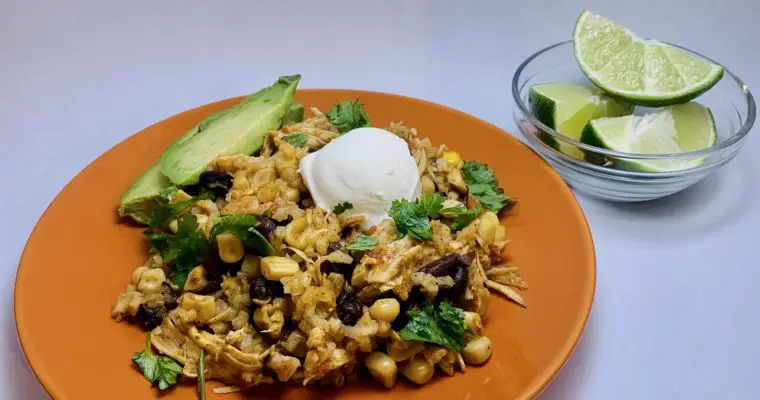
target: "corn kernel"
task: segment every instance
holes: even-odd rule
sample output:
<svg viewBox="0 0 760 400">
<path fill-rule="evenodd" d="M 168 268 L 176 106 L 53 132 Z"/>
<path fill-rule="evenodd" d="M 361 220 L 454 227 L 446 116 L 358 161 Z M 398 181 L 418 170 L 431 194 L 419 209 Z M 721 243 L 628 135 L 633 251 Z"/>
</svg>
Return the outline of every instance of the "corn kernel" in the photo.
<svg viewBox="0 0 760 400">
<path fill-rule="evenodd" d="M 175 194 L 172 200 L 173 202 L 177 202 L 186 201 L 191 199 L 193 198 L 189 194 L 182 190 L 178 190 Z"/>
<path fill-rule="evenodd" d="M 261 258 L 261 274 L 268 280 L 278 281 L 282 278 L 292 276 L 297 273 L 300 269 L 299 265 L 296 261 L 286 257 L 272 256 Z"/>
<path fill-rule="evenodd" d="M 206 278 L 205 269 L 201 266 L 197 266 L 191 270 L 186 281 L 183 289 L 186 291 L 197 291 L 203 289 L 208 283 Z"/>
<path fill-rule="evenodd" d="M 239 238 L 230 232 L 225 232 L 216 236 L 217 245 L 220 258 L 226 263 L 235 263 L 241 260 L 245 254 L 243 244 Z"/>
<path fill-rule="evenodd" d="M 453 165 L 462 167 L 461 166 L 463 165 L 463 161 L 459 153 L 455 151 L 447 151 L 442 154 L 442 157 L 448 162 Z"/>
<path fill-rule="evenodd" d="M 215 298 L 211 296 L 198 295 L 191 293 L 184 293 L 180 299 L 180 308 L 184 310 L 193 310 L 197 312 L 198 320 L 205 322 L 216 315 L 216 309 Z"/>
<path fill-rule="evenodd" d="M 308 223 L 305 217 L 297 217 L 285 227 L 285 235 L 284 239 L 287 244 L 300 250 L 305 249 L 308 244 L 306 231 L 308 228 Z"/>
</svg>

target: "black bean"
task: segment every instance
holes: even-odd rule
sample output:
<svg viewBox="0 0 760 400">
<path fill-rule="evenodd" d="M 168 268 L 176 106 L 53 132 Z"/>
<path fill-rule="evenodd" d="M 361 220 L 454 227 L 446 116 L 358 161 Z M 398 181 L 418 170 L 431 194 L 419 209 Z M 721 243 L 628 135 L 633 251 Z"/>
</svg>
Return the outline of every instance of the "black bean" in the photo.
<svg viewBox="0 0 760 400">
<path fill-rule="evenodd" d="M 346 279 L 350 280 L 356 265 L 353 263 L 336 263 L 325 260 L 320 265 L 321 272 L 325 274 L 336 273 L 343 275 Z"/>
<path fill-rule="evenodd" d="M 284 220 L 279 221 L 275 220 L 277 225 L 280 226 L 284 226 L 289 224 L 293 219 L 292 215 L 288 215 Z"/>
<path fill-rule="evenodd" d="M 335 270 L 335 265 L 331 261 L 325 260 L 320 265 L 320 269 L 321 273 L 330 275 L 329 274 L 333 272 L 337 272 L 336 268 Z"/>
<path fill-rule="evenodd" d="M 221 284 L 223 280 L 223 275 L 215 275 L 206 277 L 207 283 L 202 289 L 198 290 L 198 294 L 204 295 L 208 295 L 216 292 L 221 290 Z"/>
<path fill-rule="evenodd" d="M 339 242 L 333 242 L 329 244 L 328 249 L 328 253 L 332 253 L 333 252 L 342 250 L 342 244 Z"/>
<path fill-rule="evenodd" d="M 136 318 L 140 323 L 145 330 L 152 330 L 161 324 L 164 314 L 164 307 L 151 307 L 144 303 L 139 306 L 136 314 Z"/>
<path fill-rule="evenodd" d="M 168 311 L 172 310 L 178 306 L 178 301 L 179 293 L 172 288 L 168 283 L 164 282 L 162 285 L 162 293 L 164 306 Z"/>
<path fill-rule="evenodd" d="M 457 256 L 457 260 L 460 266 L 467 267 L 471 264 L 475 256 L 475 252 L 473 251 L 465 255 L 458 254 Z"/>
<path fill-rule="evenodd" d="M 400 311 L 398 315 L 391 324 L 391 326 L 394 330 L 399 331 L 405 327 L 409 320 L 408 311 L 418 309 L 424 305 L 427 300 L 426 295 L 421 291 L 419 287 L 413 287 L 409 294 L 408 298 L 404 301 L 400 301 Z M 394 297 L 392 296 L 386 296 L 384 293 L 380 298 Z"/>
<path fill-rule="evenodd" d="M 454 268 L 458 261 L 458 254 L 451 254 L 430 263 L 424 266 L 417 271 L 422 272 L 438 277 L 452 275 Z"/>
<path fill-rule="evenodd" d="M 249 294 L 252 300 L 268 301 L 273 298 L 272 292 L 265 278 L 259 277 L 252 283 L 249 290 Z"/>
<path fill-rule="evenodd" d="M 195 197 L 199 195 L 200 195 L 201 191 L 202 188 L 200 184 L 196 184 L 194 185 L 186 186 L 181 189 L 186 192 L 189 195 Z"/>
<path fill-rule="evenodd" d="M 355 325 L 361 317 L 363 313 L 363 305 L 354 292 L 346 293 L 345 292 L 337 297 L 337 313 L 339 318 L 343 324 L 351 326 Z"/>
<path fill-rule="evenodd" d="M 199 185 L 203 188 L 205 188 L 212 192 L 218 197 L 225 197 L 228 192 L 231 188 L 233 183 L 233 177 L 229 173 L 214 171 L 204 171 L 199 178 Z"/>
<path fill-rule="evenodd" d="M 265 237 L 269 238 L 271 234 L 275 229 L 277 225 L 277 221 L 271 218 L 261 215 L 256 216 L 258 224 L 255 229 Z"/>
<path fill-rule="evenodd" d="M 267 280 L 267 285 L 273 298 L 277 298 L 284 297 L 284 287 L 282 283 L 278 281 L 275 281 Z"/>
<path fill-rule="evenodd" d="M 459 294 L 463 292 L 467 285 L 468 281 L 468 275 L 467 268 L 460 265 L 456 267 L 455 271 L 452 277 L 454 281 L 454 285 L 449 290 L 455 294 Z"/>
</svg>

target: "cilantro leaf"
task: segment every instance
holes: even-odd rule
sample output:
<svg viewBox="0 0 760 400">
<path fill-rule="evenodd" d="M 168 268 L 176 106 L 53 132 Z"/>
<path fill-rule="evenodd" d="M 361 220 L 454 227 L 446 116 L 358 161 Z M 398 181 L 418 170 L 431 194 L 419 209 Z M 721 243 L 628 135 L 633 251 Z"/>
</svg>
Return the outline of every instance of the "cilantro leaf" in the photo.
<svg viewBox="0 0 760 400">
<path fill-rule="evenodd" d="M 163 229 L 167 227 L 169 223 L 185 210 L 199 200 L 208 199 L 213 198 L 213 193 L 208 192 L 204 193 L 199 196 L 187 200 L 179 201 L 172 201 L 179 190 L 176 186 L 171 186 L 161 191 L 153 200 L 150 212 L 147 216 L 146 222 L 150 227 Z"/>
<path fill-rule="evenodd" d="M 456 232 L 468 226 L 473 221 L 483 212 L 483 208 L 479 205 L 472 209 L 468 209 L 461 205 L 456 205 L 458 206 L 446 208 L 440 211 L 441 215 L 448 218 L 453 218 L 453 221 L 449 225 L 452 231 Z"/>
<path fill-rule="evenodd" d="M 409 323 L 398 333 L 404 340 L 433 343 L 445 347 L 454 351 L 461 351 L 465 346 L 465 334 L 471 332 L 464 322 L 464 314 L 462 310 L 453 306 L 451 303 L 446 300 L 439 304 L 437 310 L 430 301 L 427 301 L 423 307 L 416 311 L 408 311 Z"/>
<path fill-rule="evenodd" d="M 256 216 L 246 215 L 231 215 L 222 217 L 215 222 L 209 236 L 213 239 L 218 235 L 225 232 L 231 233 L 240 239 L 246 247 L 253 249 L 259 255 L 266 256 L 274 254 L 275 251 L 265 236 L 255 229 L 259 224 Z"/>
<path fill-rule="evenodd" d="M 294 134 L 283 136 L 282 140 L 292 145 L 293 146 L 298 148 L 306 146 L 307 142 L 307 137 L 303 134 L 298 133 Z"/>
<path fill-rule="evenodd" d="M 182 367 L 176 361 L 169 357 L 159 355 L 157 356 L 152 353 L 151 346 L 151 335 L 149 331 L 147 337 L 146 346 L 143 351 L 134 353 L 132 360 L 138 367 L 141 371 L 146 379 L 153 384 L 158 386 L 159 390 L 165 390 L 177 383 L 177 376 L 182 373 Z"/>
<path fill-rule="evenodd" d="M 202 231 L 198 229 L 196 217 L 191 214 L 185 214 L 178 222 L 178 230 L 174 235 L 166 232 L 156 232 L 148 229 L 144 233 L 151 247 L 161 255 L 164 262 L 168 264 L 173 264 L 172 272 L 170 278 L 176 285 L 183 286 L 190 270 L 202 262 L 211 249 L 210 243 Z"/>
<path fill-rule="evenodd" d="M 338 130 L 342 134 L 356 128 L 365 127 L 370 126 L 370 119 L 365 110 L 363 105 L 358 102 L 358 99 L 356 102 L 344 101 L 338 103 L 325 115 L 328 119 Z"/>
<path fill-rule="evenodd" d="M 418 206 L 422 212 L 430 218 L 435 219 L 439 217 L 439 213 L 443 208 L 443 203 L 445 199 L 441 195 L 434 193 L 426 193 L 421 196 L 417 201 Z"/>
<path fill-rule="evenodd" d="M 375 249 L 378 243 L 378 237 L 361 234 L 356 237 L 356 239 L 345 247 L 347 250 L 360 251 L 370 251 Z"/>
<path fill-rule="evenodd" d="M 492 211 L 497 212 L 512 204 L 513 200 L 505 194 L 503 189 L 499 187 L 499 184 L 493 172 L 487 165 L 474 161 L 466 161 L 463 166 L 464 180 L 467 185 L 470 194 L 477 199 L 482 206 Z"/>
<path fill-rule="evenodd" d="M 388 214 L 393 218 L 400 236 L 408 235 L 419 240 L 432 240 L 432 232 L 426 212 L 414 202 L 411 202 L 405 199 L 393 200 L 391 207 Z"/>
<path fill-rule="evenodd" d="M 340 203 L 336 205 L 333 209 L 333 213 L 338 214 L 340 214 L 346 211 L 346 210 L 353 209 L 354 205 L 347 201 L 346 202 Z"/>
</svg>

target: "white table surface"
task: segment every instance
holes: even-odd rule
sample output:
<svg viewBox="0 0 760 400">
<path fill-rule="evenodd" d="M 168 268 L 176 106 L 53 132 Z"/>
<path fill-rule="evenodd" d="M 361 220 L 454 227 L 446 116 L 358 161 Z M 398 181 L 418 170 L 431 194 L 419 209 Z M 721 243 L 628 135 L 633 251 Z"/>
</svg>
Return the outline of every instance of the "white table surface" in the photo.
<svg viewBox="0 0 760 400">
<path fill-rule="evenodd" d="M 7 0 L 0 3 L 0 184 L 3 200 L 0 209 L 0 316 L 0 386 L 3 399 L 41 399 L 47 396 L 25 366 L 16 337 L 12 309 L 14 277 L 21 250 L 38 217 L 60 189 L 94 158 L 141 128 L 190 107 L 248 92 L 271 83 L 279 74 L 303 73 L 302 87 L 355 88 L 399 93 L 457 107 L 517 134 L 511 115 L 510 82 L 514 69 L 526 57 L 543 46 L 569 38 L 576 17 L 582 6 L 607 15 L 649 36 L 678 43 L 712 56 L 742 77 L 751 88 L 760 88 L 760 4 L 755 0 L 604 1 L 466 1 L 422 0 L 361 2 L 357 1 L 59 1 Z M 650 204 L 613 204 L 578 196 L 592 229 L 598 256 L 597 291 L 590 322 L 573 358 L 541 399 L 757 399 L 757 366 L 760 355 L 760 301 L 758 297 L 760 246 L 760 162 L 756 158 L 760 132 L 756 128 L 742 152 L 730 165 L 688 191 Z"/>
</svg>

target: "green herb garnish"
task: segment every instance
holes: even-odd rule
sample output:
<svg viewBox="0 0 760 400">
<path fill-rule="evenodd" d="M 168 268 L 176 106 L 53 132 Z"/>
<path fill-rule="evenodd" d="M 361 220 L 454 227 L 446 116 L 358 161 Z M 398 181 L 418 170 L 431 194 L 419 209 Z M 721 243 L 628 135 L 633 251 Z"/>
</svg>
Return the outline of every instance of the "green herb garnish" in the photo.
<svg viewBox="0 0 760 400">
<path fill-rule="evenodd" d="M 482 206 L 491 211 L 498 212 L 507 206 L 511 205 L 513 201 L 510 197 L 504 194 L 504 190 L 500 186 L 493 172 L 487 165 L 474 161 L 466 161 L 463 166 L 464 180 L 467 185 L 470 194 L 474 196 Z"/>
<path fill-rule="evenodd" d="M 255 216 L 247 215 L 231 215 L 222 217 L 215 221 L 209 236 L 213 239 L 218 235 L 225 232 L 231 233 L 240 239 L 244 245 L 254 250 L 258 255 L 265 256 L 272 255 L 275 251 L 267 239 L 259 232 L 254 228 L 258 225 L 258 221 Z"/>
<path fill-rule="evenodd" d="M 298 148 L 306 146 L 307 142 L 307 137 L 303 134 L 298 133 L 294 134 L 283 136 L 282 140 L 292 145 L 293 146 Z"/>
<path fill-rule="evenodd" d="M 185 214 L 178 222 L 178 231 L 174 234 L 161 231 L 159 232 L 149 229 L 144 232 L 151 247 L 161 255 L 164 263 L 173 264 L 170 280 L 180 287 L 184 286 L 189 271 L 202 262 L 211 249 L 210 243 L 205 236 L 202 230 L 198 229 L 196 217 L 191 214 Z"/>
<path fill-rule="evenodd" d="M 454 233 L 468 226 L 473 221 L 483 212 L 483 208 L 479 205 L 472 209 L 468 209 L 460 204 L 456 206 L 447 208 L 441 210 L 440 214 L 448 218 L 453 218 L 453 221 L 449 224 L 450 228 Z"/>
<path fill-rule="evenodd" d="M 352 203 L 345 201 L 347 202 L 340 203 L 333 207 L 333 213 L 338 214 L 340 214 L 346 211 L 346 210 L 353 209 L 353 206 L 354 207 Z"/>
<path fill-rule="evenodd" d="M 338 129 L 341 134 L 345 133 L 353 129 L 370 126 L 371 121 L 364 108 L 365 107 L 357 101 L 356 102 L 344 101 L 337 103 L 326 115 L 329 121 Z"/>
<path fill-rule="evenodd" d="M 347 250 L 358 251 L 370 251 L 375 249 L 378 243 L 378 237 L 361 234 L 356 237 L 356 239 L 345 247 Z"/>
<path fill-rule="evenodd" d="M 433 237 L 426 211 L 415 202 L 411 202 L 405 199 L 393 200 L 391 207 L 388 214 L 394 219 L 400 237 L 407 235 L 419 240 L 432 240 Z"/>
<path fill-rule="evenodd" d="M 404 340 L 433 343 L 447 348 L 454 351 L 461 351 L 465 346 L 465 334 L 471 333 L 470 329 L 464 324 L 464 314 L 462 310 L 453 306 L 449 301 L 445 300 L 438 305 L 437 310 L 429 300 L 421 309 L 414 311 L 408 311 L 409 323 L 398 333 Z"/>
<path fill-rule="evenodd" d="M 170 357 L 158 355 L 154 355 L 151 348 L 151 334 L 150 331 L 147 335 L 145 350 L 135 353 L 132 357 L 132 361 L 136 364 L 143 374 L 145 378 L 153 384 L 158 386 L 159 390 L 164 390 L 176 384 L 178 375 L 182 373 L 182 366 Z"/>
<path fill-rule="evenodd" d="M 433 193 L 426 193 L 421 196 L 416 202 L 421 211 L 430 218 L 435 219 L 439 217 L 439 213 L 443 208 L 443 203 L 445 199 L 441 195 Z"/>
<path fill-rule="evenodd" d="M 213 193 L 207 192 L 188 200 L 174 202 L 172 201 L 179 189 L 176 187 L 172 186 L 162 190 L 156 198 L 154 198 L 150 213 L 147 216 L 146 222 L 150 227 L 163 229 L 167 227 L 169 223 L 185 210 L 199 200 L 209 199 L 213 199 Z"/>
</svg>

